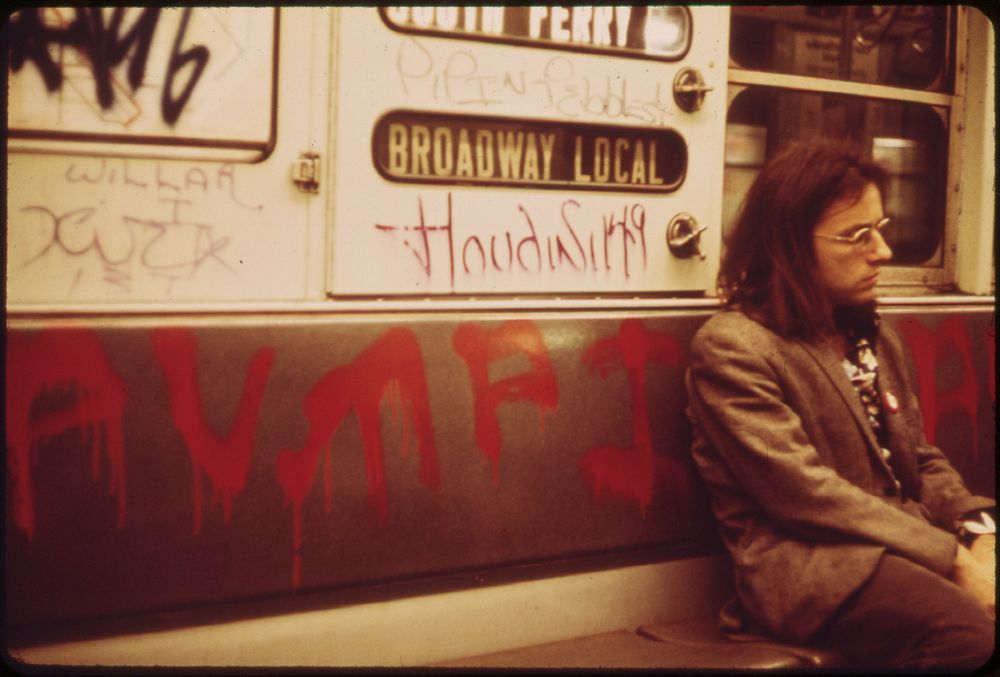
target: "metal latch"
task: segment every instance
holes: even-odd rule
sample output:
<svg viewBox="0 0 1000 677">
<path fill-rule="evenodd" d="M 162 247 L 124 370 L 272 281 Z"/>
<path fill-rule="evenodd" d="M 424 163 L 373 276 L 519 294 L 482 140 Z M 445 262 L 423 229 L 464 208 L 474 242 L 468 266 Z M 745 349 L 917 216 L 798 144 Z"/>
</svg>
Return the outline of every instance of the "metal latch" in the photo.
<svg viewBox="0 0 1000 677">
<path fill-rule="evenodd" d="M 706 92 L 712 91 L 712 87 L 706 85 L 702 76 L 698 70 L 690 67 L 683 67 L 676 75 L 673 82 L 673 95 L 678 107 L 689 113 L 699 110 L 703 104 Z"/>
<path fill-rule="evenodd" d="M 292 164 L 291 177 L 296 186 L 303 192 L 314 193 L 319 192 L 320 182 L 320 167 L 319 154 L 311 151 L 301 152 L 298 159 Z"/>
<path fill-rule="evenodd" d="M 701 233 L 707 230 L 707 226 L 698 226 L 697 222 L 694 217 L 686 213 L 680 213 L 675 216 L 668 225 L 666 232 L 666 239 L 669 250 L 677 258 L 688 258 L 696 254 L 703 260 L 706 259 L 706 254 L 701 251 L 699 247 Z"/>
</svg>

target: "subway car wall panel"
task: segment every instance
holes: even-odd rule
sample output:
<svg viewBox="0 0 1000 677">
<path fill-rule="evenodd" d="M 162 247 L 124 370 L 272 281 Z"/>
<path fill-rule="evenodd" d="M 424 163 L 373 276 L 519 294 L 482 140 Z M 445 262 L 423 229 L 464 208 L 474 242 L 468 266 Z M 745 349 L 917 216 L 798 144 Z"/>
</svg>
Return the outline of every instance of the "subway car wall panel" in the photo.
<svg viewBox="0 0 1000 677">
<path fill-rule="evenodd" d="M 663 546 L 717 543 L 714 523 L 691 459 L 683 379 L 690 339 L 711 311 L 664 310 L 644 312 L 484 313 L 450 316 L 207 318 L 177 323 L 91 320 L 7 324 L 7 483 L 5 595 L 7 631 L 276 597 L 466 571 Z M 990 308 L 927 312 L 901 308 L 884 312 L 911 350 L 927 437 L 940 446 L 976 493 L 995 495 L 995 331 Z"/>
</svg>

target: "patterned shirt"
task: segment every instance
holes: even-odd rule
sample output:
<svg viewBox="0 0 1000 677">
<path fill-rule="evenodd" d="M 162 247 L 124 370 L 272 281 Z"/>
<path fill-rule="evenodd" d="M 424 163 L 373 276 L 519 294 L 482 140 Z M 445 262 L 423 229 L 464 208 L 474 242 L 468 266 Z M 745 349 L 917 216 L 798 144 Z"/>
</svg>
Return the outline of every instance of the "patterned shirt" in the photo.
<svg viewBox="0 0 1000 677">
<path fill-rule="evenodd" d="M 853 322 L 846 327 L 847 338 L 849 346 L 842 365 L 847 376 L 858 395 L 863 409 L 879 444 L 883 458 L 890 469 L 891 453 L 887 447 L 888 443 L 878 384 L 878 364 L 874 346 L 880 321 L 876 312 L 863 318 L 864 322 Z M 895 480 L 898 489 L 900 485 L 899 481 Z"/>
<path fill-rule="evenodd" d="M 851 383 L 857 392 L 872 429 L 881 443 L 883 436 L 883 415 L 879 400 L 879 393 L 877 384 L 878 368 L 877 358 L 868 339 L 861 336 L 854 344 L 850 346 L 842 365 Z"/>
</svg>

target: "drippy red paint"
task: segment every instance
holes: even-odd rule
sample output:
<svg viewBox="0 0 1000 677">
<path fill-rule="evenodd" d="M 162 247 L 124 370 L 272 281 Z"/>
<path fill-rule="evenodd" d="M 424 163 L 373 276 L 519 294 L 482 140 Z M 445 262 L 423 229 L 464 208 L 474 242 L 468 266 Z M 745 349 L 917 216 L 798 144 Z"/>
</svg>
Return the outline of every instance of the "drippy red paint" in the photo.
<svg viewBox="0 0 1000 677">
<path fill-rule="evenodd" d="M 996 362 L 995 358 L 996 346 L 996 338 L 995 331 L 990 331 L 987 335 L 986 345 L 987 361 L 987 379 L 988 393 L 995 404 L 996 399 Z"/>
<path fill-rule="evenodd" d="M 108 457 L 109 492 L 117 498 L 117 527 L 124 526 L 126 487 L 122 420 L 126 399 L 125 383 L 112 367 L 99 337 L 90 329 L 59 329 L 51 328 L 32 334 L 8 334 L 6 376 L 6 434 L 8 446 L 7 465 L 13 484 L 12 496 L 14 524 L 32 540 L 36 528 L 33 484 L 31 474 L 34 455 L 47 439 L 72 428 L 83 428 L 91 453 L 91 474 L 95 481 L 100 475 L 100 451 Z M 57 389 L 70 390 L 77 396 L 73 404 L 32 417 L 31 408 L 37 397 Z"/>
<path fill-rule="evenodd" d="M 387 502 L 383 463 L 384 453 L 379 422 L 381 401 L 387 398 L 395 417 L 402 418 L 403 430 L 402 452 L 407 452 L 412 424 L 420 460 L 420 479 L 428 488 L 439 489 L 440 477 L 431 421 L 428 391 L 422 353 L 413 332 L 405 327 L 388 331 L 355 358 L 352 363 L 328 371 L 304 397 L 303 410 L 310 424 L 309 435 L 302 450 L 281 450 L 276 462 L 276 472 L 286 500 L 293 504 L 293 585 L 299 586 L 302 507 L 316 473 L 320 453 L 351 410 L 358 416 L 364 447 L 370 504 L 382 523 L 387 519 Z M 326 510 L 330 510 L 332 450 L 328 445 L 325 450 L 324 497 Z"/>
<path fill-rule="evenodd" d="M 623 368 L 627 371 L 632 408 L 633 447 L 624 449 L 609 445 L 591 448 L 580 461 L 581 470 L 595 497 L 605 495 L 635 501 L 643 514 L 651 501 L 654 480 L 668 481 L 678 489 L 687 489 L 688 472 L 675 458 L 668 456 L 654 457 L 650 436 L 648 403 L 645 388 L 645 367 L 651 361 L 679 368 L 684 364 L 685 354 L 683 346 L 670 334 L 649 332 L 638 319 L 627 319 L 621 323 L 618 336 L 602 339 L 594 343 L 584 354 L 581 361 L 605 380 L 612 369 Z"/>
<path fill-rule="evenodd" d="M 944 414 L 957 411 L 966 413 L 974 426 L 977 419 L 978 405 L 978 388 L 967 326 L 963 318 L 954 315 L 940 324 L 937 329 L 929 329 L 915 320 L 901 320 L 898 325 L 900 331 L 910 345 L 918 379 L 918 391 L 924 422 L 925 436 L 930 443 L 935 444 L 938 422 Z M 962 364 L 961 380 L 958 385 L 946 391 L 939 392 L 936 383 L 935 367 L 945 356 L 956 355 Z M 978 460 L 978 436 L 973 435 L 973 458 Z"/>
<path fill-rule="evenodd" d="M 544 427 L 545 413 L 554 411 L 558 403 L 558 388 L 555 374 L 540 332 L 533 322 L 526 320 L 511 320 L 490 331 L 470 322 L 455 329 L 452 340 L 455 351 L 466 362 L 473 391 L 476 442 L 482 453 L 492 463 L 492 478 L 494 483 L 499 483 L 499 457 L 502 444 L 496 411 L 503 402 L 534 402 L 539 406 L 540 426 Z M 533 370 L 490 383 L 488 371 L 491 362 L 511 356 L 520 352 L 528 357 Z"/>
<path fill-rule="evenodd" d="M 197 343 L 194 333 L 188 328 L 165 328 L 152 331 L 150 335 L 154 359 L 167 380 L 170 410 L 175 426 L 184 439 L 193 463 L 194 489 L 194 534 L 201 533 L 202 497 L 201 477 L 203 472 L 213 484 L 213 500 L 221 497 L 225 524 L 231 521 L 233 497 L 244 490 L 249 472 L 254 441 L 262 398 L 275 357 L 273 347 L 263 347 L 256 352 L 250 362 L 241 398 L 228 435 L 220 436 L 206 421 L 198 382 Z"/>
</svg>

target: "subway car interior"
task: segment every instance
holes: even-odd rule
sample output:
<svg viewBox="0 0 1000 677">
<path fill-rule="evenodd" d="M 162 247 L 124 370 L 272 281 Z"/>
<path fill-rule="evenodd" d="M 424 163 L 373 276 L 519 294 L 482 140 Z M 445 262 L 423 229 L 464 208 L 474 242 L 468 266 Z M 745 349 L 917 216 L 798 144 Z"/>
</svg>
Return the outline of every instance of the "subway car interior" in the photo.
<svg viewBox="0 0 1000 677">
<path fill-rule="evenodd" d="M 972 5 L 507 6 L 489 7 L 49 7 L 17 9 L 3 24 L 6 85 L 6 445 L 4 635 L 7 667 L 36 674 L 128 668 L 531 667 L 702 669 L 851 669 L 844 657 L 818 647 L 720 634 L 719 611 L 734 593 L 733 570 L 693 459 L 684 380 L 693 334 L 721 307 L 715 279 L 744 195 L 769 158 L 791 141 L 822 137 L 856 145 L 888 171 L 886 240 L 896 254 L 877 284 L 881 312 L 907 349 L 927 440 L 940 448 L 973 492 L 995 498 L 995 33 L 991 18 Z"/>
</svg>

